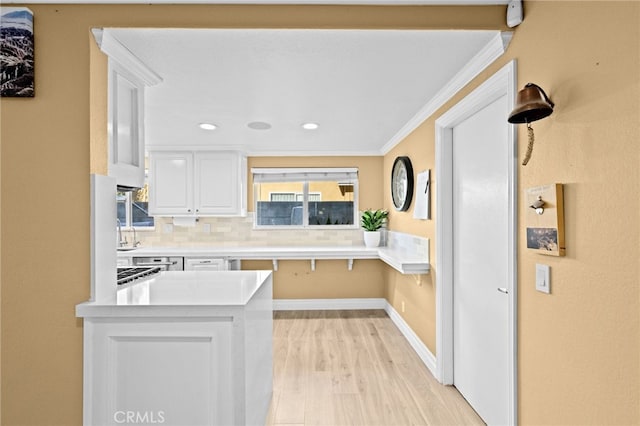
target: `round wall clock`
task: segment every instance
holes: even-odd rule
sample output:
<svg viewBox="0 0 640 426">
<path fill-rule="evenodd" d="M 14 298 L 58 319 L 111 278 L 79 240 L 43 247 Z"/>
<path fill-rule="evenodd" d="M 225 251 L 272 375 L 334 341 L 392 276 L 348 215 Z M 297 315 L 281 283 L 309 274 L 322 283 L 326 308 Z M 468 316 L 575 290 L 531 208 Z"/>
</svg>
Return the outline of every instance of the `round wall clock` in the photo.
<svg viewBox="0 0 640 426">
<path fill-rule="evenodd" d="M 395 159 L 391 174 L 391 191 L 393 203 L 396 210 L 401 211 L 406 211 L 410 206 L 412 199 L 414 184 L 413 175 L 413 171 L 410 159 L 406 156 L 400 156 Z"/>
</svg>

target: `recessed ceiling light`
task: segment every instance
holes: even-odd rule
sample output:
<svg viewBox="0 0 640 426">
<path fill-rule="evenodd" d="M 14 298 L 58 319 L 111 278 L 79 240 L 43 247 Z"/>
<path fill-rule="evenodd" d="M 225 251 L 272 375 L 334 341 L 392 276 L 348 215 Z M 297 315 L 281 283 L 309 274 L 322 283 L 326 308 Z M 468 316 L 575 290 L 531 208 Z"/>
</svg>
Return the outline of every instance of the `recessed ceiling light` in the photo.
<svg viewBox="0 0 640 426">
<path fill-rule="evenodd" d="M 251 122 L 247 124 L 248 127 L 255 130 L 267 130 L 271 128 L 271 124 L 264 122 L 257 121 L 255 122 Z"/>
<path fill-rule="evenodd" d="M 314 130 L 318 128 L 319 126 L 317 123 L 310 122 L 302 124 L 302 127 L 307 130 Z"/>
<path fill-rule="evenodd" d="M 200 123 L 199 126 L 201 129 L 208 130 L 214 130 L 218 127 L 214 124 L 210 123 Z"/>
</svg>

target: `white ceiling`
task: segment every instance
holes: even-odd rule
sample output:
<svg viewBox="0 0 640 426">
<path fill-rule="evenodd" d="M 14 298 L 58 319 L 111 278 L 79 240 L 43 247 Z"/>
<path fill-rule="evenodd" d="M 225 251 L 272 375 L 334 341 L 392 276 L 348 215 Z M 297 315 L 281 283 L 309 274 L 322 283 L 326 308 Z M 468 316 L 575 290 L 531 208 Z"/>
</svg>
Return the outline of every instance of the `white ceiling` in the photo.
<svg viewBox="0 0 640 426">
<path fill-rule="evenodd" d="M 3 4 L 117 4 L 250 4 L 254 5 L 287 4 L 293 4 L 297 5 L 304 4 L 355 5 L 468 5 L 492 5 L 507 4 L 511 1 L 520 1 L 518 0 L 3 0 Z"/>
<path fill-rule="evenodd" d="M 162 77 L 162 82 L 146 90 L 146 139 L 148 145 L 159 146 L 185 145 L 244 149 L 249 155 L 379 155 L 385 153 L 412 121 L 434 98 L 442 97 L 442 92 L 500 32 L 494 31 L 322 30 L 121 29 L 110 28 L 110 33 L 144 63 Z M 267 130 L 253 130 L 246 125 L 254 121 L 267 122 L 272 126 Z M 218 127 L 215 131 L 203 131 L 197 125 L 203 122 L 215 123 Z M 305 122 L 317 122 L 320 127 L 313 131 L 300 128 Z"/>
</svg>

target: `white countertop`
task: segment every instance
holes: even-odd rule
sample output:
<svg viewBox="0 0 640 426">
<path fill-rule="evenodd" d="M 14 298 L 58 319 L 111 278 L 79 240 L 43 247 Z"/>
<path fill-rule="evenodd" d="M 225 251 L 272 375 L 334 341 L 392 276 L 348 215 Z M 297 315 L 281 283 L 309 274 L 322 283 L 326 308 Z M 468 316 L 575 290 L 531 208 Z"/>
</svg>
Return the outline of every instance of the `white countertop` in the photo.
<svg viewBox="0 0 640 426">
<path fill-rule="evenodd" d="M 403 274 L 424 274 L 429 272 L 430 268 L 429 260 L 416 254 L 387 247 L 378 247 L 370 248 L 363 246 L 234 246 L 230 247 L 222 246 L 213 246 L 209 247 L 145 247 L 127 251 L 118 251 L 118 257 L 161 256 L 206 257 L 231 258 L 245 260 L 273 260 L 275 267 L 277 260 L 300 260 L 345 259 L 351 261 L 358 259 L 380 259 Z"/>
<path fill-rule="evenodd" d="M 378 258 L 378 248 L 368 248 L 364 246 L 217 246 L 195 247 L 144 247 L 118 252 L 118 257 L 149 256 L 162 256 L 209 257 L 227 257 L 258 260 L 283 259 L 288 258 L 292 259 L 327 258 L 336 258 L 341 259 L 351 256 L 374 259 Z"/>
<path fill-rule="evenodd" d="M 115 301 L 98 303 L 89 301 L 76 306 L 76 313 L 77 317 L 94 316 L 126 316 L 135 312 L 138 317 L 141 308 L 148 308 L 148 314 L 166 313 L 156 308 L 171 308 L 171 312 L 176 316 L 185 315 L 189 316 L 212 312 L 211 308 L 216 308 L 220 312 L 225 313 L 224 308 L 234 308 L 246 306 L 257 291 L 271 277 L 272 271 L 165 271 L 149 279 L 133 283 L 118 289 Z"/>
<path fill-rule="evenodd" d="M 245 305 L 264 281 L 271 271 L 165 271 L 148 280 L 117 290 L 117 305 L 214 305 L 218 306 L 227 305 Z"/>
</svg>

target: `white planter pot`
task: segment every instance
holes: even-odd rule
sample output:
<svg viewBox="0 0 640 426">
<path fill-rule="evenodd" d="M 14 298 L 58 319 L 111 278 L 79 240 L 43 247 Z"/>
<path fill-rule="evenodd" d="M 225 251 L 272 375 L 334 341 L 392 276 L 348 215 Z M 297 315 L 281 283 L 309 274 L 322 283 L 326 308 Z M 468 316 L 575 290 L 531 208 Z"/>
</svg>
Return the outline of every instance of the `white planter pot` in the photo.
<svg viewBox="0 0 640 426">
<path fill-rule="evenodd" d="M 364 242 L 366 247 L 378 247 L 380 242 L 381 232 L 379 231 L 364 231 Z"/>
</svg>

